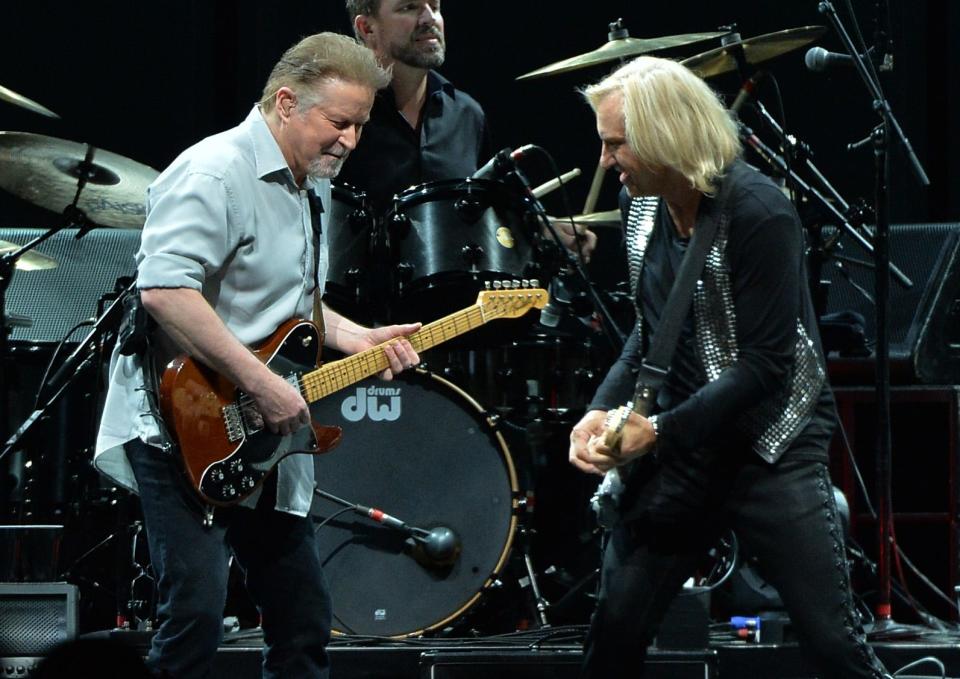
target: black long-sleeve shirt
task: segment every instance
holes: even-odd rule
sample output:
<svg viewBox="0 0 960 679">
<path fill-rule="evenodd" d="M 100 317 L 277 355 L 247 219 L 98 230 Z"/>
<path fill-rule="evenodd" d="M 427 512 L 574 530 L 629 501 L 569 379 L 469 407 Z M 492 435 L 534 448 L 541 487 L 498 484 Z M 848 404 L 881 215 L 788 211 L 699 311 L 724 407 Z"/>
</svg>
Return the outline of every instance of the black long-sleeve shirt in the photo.
<svg viewBox="0 0 960 679">
<path fill-rule="evenodd" d="M 364 128 L 360 142 L 348 158 L 338 177 L 339 181 L 365 191 L 373 206 L 380 212 L 387 208 L 393 195 L 415 185 L 437 180 L 469 177 L 492 153 L 485 114 L 476 100 L 456 88 L 438 73 L 431 70 L 428 74 L 427 95 L 419 128 L 415 130 L 398 111 L 393 91 L 387 88 L 377 93 L 370 119 Z"/>
<path fill-rule="evenodd" d="M 807 333 L 819 347 L 815 314 L 810 299 L 804 265 L 804 241 L 801 224 L 789 201 L 769 179 L 739 160 L 733 165 L 724 180 L 734 182 L 727 207 L 730 218 L 725 260 L 730 269 L 738 358 L 713 381 L 707 381 L 695 348 L 693 310 L 687 317 L 666 380 L 658 398 L 660 442 L 687 449 L 744 440 L 734 425 L 739 415 L 776 394 L 783 387 L 793 363 L 800 319 Z M 645 255 L 639 291 L 640 322 L 645 324 L 644 337 L 649 338 L 657 331 L 661 314 L 687 244 L 679 235 L 662 201 Z M 620 356 L 597 391 L 590 408 L 609 409 L 623 404 L 633 396 L 636 374 L 646 347 L 640 347 L 640 334 L 634 329 Z M 824 383 L 815 412 L 792 447 L 805 449 L 804 455 L 825 459 L 834 419 L 830 388 Z M 697 218 L 699 223 L 712 207 L 713 198 L 703 198 Z M 624 196 L 622 206 L 630 201 Z"/>
</svg>

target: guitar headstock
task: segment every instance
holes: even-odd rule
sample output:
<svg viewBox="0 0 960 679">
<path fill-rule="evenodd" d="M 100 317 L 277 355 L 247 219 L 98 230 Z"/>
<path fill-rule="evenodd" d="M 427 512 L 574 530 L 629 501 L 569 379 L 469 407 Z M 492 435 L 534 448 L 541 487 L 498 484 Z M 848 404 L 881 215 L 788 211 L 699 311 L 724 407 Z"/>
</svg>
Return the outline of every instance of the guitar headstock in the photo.
<svg viewBox="0 0 960 679">
<path fill-rule="evenodd" d="M 485 321 L 494 318 L 517 318 L 523 315 L 533 308 L 542 309 L 548 301 L 548 294 L 546 290 L 538 287 L 538 280 L 507 280 L 501 281 L 486 282 L 486 290 L 480 292 L 477 301 Z"/>
</svg>

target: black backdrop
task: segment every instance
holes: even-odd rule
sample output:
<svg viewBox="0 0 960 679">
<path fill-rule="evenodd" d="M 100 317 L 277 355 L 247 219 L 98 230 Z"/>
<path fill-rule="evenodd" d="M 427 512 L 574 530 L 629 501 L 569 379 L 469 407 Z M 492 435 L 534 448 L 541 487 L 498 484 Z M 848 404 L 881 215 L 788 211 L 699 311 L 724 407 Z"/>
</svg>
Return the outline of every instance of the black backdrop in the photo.
<svg viewBox="0 0 960 679">
<path fill-rule="evenodd" d="M 0 102 L 0 129 L 29 131 L 93 144 L 160 169 L 192 141 L 235 124 L 246 114 L 279 54 L 300 36 L 321 30 L 349 31 L 341 0 L 290 1 L 276 4 L 243 0 L 170 0 L 152 4 L 117 0 L 71 3 L 17 0 L 4 6 L 4 37 L 0 44 L 0 83 L 59 112 L 64 120 L 51 121 Z M 574 205 L 581 207 L 598 153 L 591 114 L 575 93 L 575 88 L 605 74 L 604 66 L 518 84 L 515 75 L 602 45 L 608 22 L 622 16 L 632 35 L 642 37 L 712 30 L 735 21 L 744 37 L 825 21 L 817 12 L 817 0 L 698 2 L 688 0 L 654 3 L 607 0 L 572 4 L 555 2 L 467 3 L 448 0 L 444 5 L 449 47 L 444 73 L 486 106 L 498 148 L 536 142 L 552 152 L 562 170 L 580 166 L 585 176 L 572 187 Z M 950 190 L 960 174 L 957 121 L 960 106 L 960 46 L 947 40 L 960 26 L 960 2 L 890 0 L 896 69 L 885 77 L 886 92 L 934 182 L 929 189 L 919 189 L 898 151 L 893 158 L 892 217 L 894 222 L 951 220 L 960 216 L 960 195 Z M 804 69 L 802 49 L 768 64 L 780 83 L 789 129 L 813 147 L 819 165 L 848 199 L 871 196 L 873 161 L 869 150 L 847 153 L 844 144 L 862 138 L 875 122 L 866 93 L 852 69 L 816 75 Z M 56 216 L 2 193 L 0 197 L 0 226 L 55 224 Z M 869 42 L 873 29 L 875 0 L 853 0 Z M 613 208 L 616 181 L 608 176 L 599 209 Z M 730 95 L 740 85 L 731 75 L 713 80 L 714 86 Z M 533 160 L 529 173 L 534 181 L 547 180 L 547 167 Z M 840 48 L 839 41 L 829 32 L 819 43 L 831 50 Z M 759 91 L 769 106 L 774 102 L 769 84 Z M 706 43 L 682 52 L 681 56 L 714 46 Z"/>
</svg>

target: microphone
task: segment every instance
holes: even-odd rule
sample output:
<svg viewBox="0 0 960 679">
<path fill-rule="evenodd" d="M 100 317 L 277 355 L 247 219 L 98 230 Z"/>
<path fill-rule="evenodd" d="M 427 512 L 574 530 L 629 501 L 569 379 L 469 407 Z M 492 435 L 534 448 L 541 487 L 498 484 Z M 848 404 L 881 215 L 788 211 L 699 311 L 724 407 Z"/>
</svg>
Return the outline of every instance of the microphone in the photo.
<svg viewBox="0 0 960 679">
<path fill-rule="evenodd" d="M 822 72 L 836 66 L 849 66 L 853 64 L 853 57 L 848 54 L 830 52 L 821 47 L 812 47 L 806 53 L 804 59 L 805 64 L 809 71 Z M 872 46 L 863 57 L 865 59 L 870 57 L 873 50 Z"/>
<path fill-rule="evenodd" d="M 507 148 L 503 149 L 497 153 L 481 167 L 470 176 L 474 179 L 499 179 L 516 170 L 516 165 L 518 161 L 527 155 L 527 153 L 536 146 L 528 144 L 513 150 Z"/>
<path fill-rule="evenodd" d="M 422 565 L 429 567 L 444 567 L 452 565 L 459 556 L 461 549 L 461 543 L 458 535 L 451 528 L 444 526 L 437 526 L 428 530 L 410 525 L 403 521 L 376 508 L 356 505 L 353 510 L 365 516 L 382 525 L 406 534 L 409 541 L 413 541 L 413 556 Z"/>
<path fill-rule="evenodd" d="M 745 81 L 744 82 L 730 107 L 730 111 L 735 114 L 742 108 L 753 95 L 759 82 L 766 76 L 766 71 L 759 71 Z"/>
<path fill-rule="evenodd" d="M 416 560 L 425 566 L 437 566 L 444 567 L 452 565 L 456 562 L 461 550 L 461 542 L 458 535 L 450 528 L 445 526 L 436 526 L 428 531 L 421 529 L 414 529 L 414 533 L 411 537 L 415 544 L 413 554 Z"/>
</svg>

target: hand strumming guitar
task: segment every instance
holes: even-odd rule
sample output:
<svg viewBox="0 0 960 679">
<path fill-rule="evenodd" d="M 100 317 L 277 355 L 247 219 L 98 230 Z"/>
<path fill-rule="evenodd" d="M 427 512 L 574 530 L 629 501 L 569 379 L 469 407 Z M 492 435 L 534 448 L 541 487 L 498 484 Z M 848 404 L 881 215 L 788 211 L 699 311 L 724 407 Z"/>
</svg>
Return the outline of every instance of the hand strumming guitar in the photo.
<svg viewBox="0 0 960 679">
<path fill-rule="evenodd" d="M 598 410 L 591 410 L 575 425 L 571 433 L 571 443 L 569 451 L 569 460 L 575 467 L 587 473 L 602 475 L 613 468 L 627 463 L 651 451 L 656 441 L 656 435 L 648 419 L 636 413 L 629 413 L 619 435 L 619 446 L 610 446 L 606 440 L 611 426 L 608 422 L 608 411 Z"/>
</svg>

